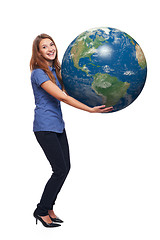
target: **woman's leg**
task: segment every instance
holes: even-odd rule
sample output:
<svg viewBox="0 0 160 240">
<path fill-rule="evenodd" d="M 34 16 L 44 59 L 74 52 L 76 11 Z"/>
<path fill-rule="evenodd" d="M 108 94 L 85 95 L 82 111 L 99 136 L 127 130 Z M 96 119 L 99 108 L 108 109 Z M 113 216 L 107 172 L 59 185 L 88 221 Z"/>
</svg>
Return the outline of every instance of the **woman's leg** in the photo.
<svg viewBox="0 0 160 240">
<path fill-rule="evenodd" d="M 69 172 L 71 166 L 70 163 L 70 159 L 69 148 L 68 141 L 65 129 L 62 134 L 57 134 L 58 139 L 61 147 L 61 151 L 62 150 L 65 163 L 66 169 L 66 177 L 65 177 L 63 182 L 62 182 L 60 187 L 59 188 L 57 192 L 54 196 L 54 197 L 53 201 L 52 206 L 54 205 L 58 194 L 60 192 L 61 188 L 62 187 L 65 180 Z"/>
<path fill-rule="evenodd" d="M 66 162 L 65 158 L 65 154 L 62 149 L 61 139 L 61 135 L 64 135 L 64 133 L 60 134 L 58 134 L 54 132 L 35 132 L 36 137 L 45 154 L 51 165 L 53 172 L 52 176 L 51 177 L 48 181 L 46 185 L 39 204 L 37 205 L 36 214 L 40 216 L 44 216 L 48 215 L 48 210 L 52 209 L 53 205 L 58 194 L 64 182 L 69 170 L 68 169 L 68 165 Z M 65 140 L 64 143 L 65 145 Z"/>
</svg>

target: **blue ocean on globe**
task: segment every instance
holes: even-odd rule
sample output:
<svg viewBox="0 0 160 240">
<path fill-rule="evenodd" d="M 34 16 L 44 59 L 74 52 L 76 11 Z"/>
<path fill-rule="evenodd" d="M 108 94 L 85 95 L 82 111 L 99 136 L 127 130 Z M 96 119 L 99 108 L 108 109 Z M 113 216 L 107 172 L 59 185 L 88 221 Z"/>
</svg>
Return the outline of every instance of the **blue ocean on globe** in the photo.
<svg viewBox="0 0 160 240">
<path fill-rule="evenodd" d="M 147 66 L 145 57 L 142 50 L 136 41 L 129 35 L 117 29 L 104 27 L 102 28 L 96 28 L 85 31 L 74 39 L 68 47 L 62 59 L 62 77 L 66 91 L 71 96 L 85 104 L 91 107 L 98 106 L 104 104 L 108 107 L 113 106 L 113 112 L 123 109 L 132 103 L 140 94 L 145 84 L 147 73 Z"/>
</svg>

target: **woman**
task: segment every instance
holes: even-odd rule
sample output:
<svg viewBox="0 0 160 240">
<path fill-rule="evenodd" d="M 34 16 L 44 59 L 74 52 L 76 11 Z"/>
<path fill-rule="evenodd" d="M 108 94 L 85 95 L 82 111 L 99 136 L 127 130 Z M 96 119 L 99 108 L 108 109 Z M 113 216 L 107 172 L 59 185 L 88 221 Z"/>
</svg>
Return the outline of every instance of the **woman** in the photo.
<svg viewBox="0 0 160 240">
<path fill-rule="evenodd" d="M 35 221 L 40 220 L 45 227 L 55 227 L 60 226 L 60 223 L 64 222 L 56 216 L 53 210 L 53 206 L 60 190 L 67 176 L 70 169 L 70 162 L 68 142 L 67 139 L 64 122 L 62 116 L 60 101 L 61 101 L 79 109 L 93 113 L 100 113 L 112 111 L 113 107 L 105 108 L 105 105 L 95 107 L 91 108 L 84 104 L 69 96 L 65 91 L 61 75 L 61 67 L 58 58 L 58 52 L 55 43 L 51 37 L 45 34 L 38 35 L 33 43 L 32 55 L 30 63 L 31 75 L 31 80 L 36 104 L 33 128 L 34 133 L 38 142 L 42 148 L 52 168 L 53 172 L 45 187 L 40 201 L 37 206 L 36 210 L 34 212 Z"/>
</svg>

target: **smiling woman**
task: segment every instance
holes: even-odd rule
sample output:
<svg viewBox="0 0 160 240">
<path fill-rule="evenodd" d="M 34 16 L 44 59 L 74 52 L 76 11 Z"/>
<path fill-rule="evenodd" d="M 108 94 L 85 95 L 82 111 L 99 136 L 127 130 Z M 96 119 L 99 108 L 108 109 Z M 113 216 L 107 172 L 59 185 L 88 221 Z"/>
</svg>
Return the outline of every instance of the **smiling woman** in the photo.
<svg viewBox="0 0 160 240">
<path fill-rule="evenodd" d="M 61 225 L 56 223 L 62 223 L 63 221 L 56 217 L 53 209 L 57 196 L 61 189 L 70 169 L 70 162 L 68 142 L 65 129 L 65 126 L 62 115 L 60 101 L 61 101 L 79 109 L 93 113 L 112 111 L 112 107 L 106 108 L 104 105 L 91 108 L 84 104 L 69 96 L 65 91 L 61 75 L 61 66 L 58 60 L 58 52 L 55 44 L 52 38 L 45 34 L 41 34 L 33 41 L 32 55 L 30 63 L 31 72 L 31 81 L 36 104 L 34 117 L 33 130 L 37 140 L 44 152 L 52 168 L 53 173 L 46 185 L 40 201 L 37 205 L 37 207 L 34 213 L 34 217 L 41 222 L 46 227 L 56 227 Z"/>
</svg>

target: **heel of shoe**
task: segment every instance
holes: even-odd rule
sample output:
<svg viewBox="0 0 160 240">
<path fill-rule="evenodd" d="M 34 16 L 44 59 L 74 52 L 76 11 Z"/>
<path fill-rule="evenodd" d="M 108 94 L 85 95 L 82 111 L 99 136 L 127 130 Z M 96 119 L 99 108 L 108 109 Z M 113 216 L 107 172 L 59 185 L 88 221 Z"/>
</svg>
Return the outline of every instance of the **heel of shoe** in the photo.
<svg viewBox="0 0 160 240">
<path fill-rule="evenodd" d="M 38 223 L 38 219 L 36 217 L 36 225 Z"/>
</svg>

